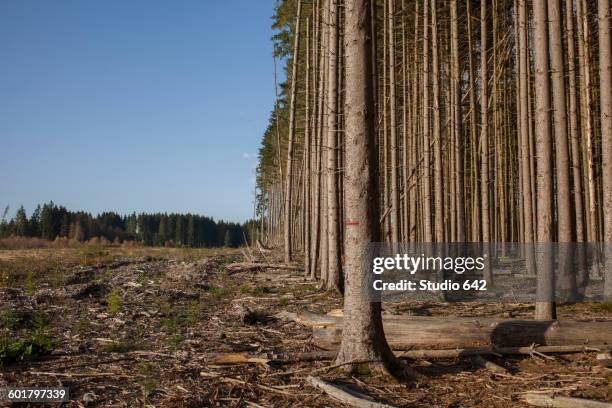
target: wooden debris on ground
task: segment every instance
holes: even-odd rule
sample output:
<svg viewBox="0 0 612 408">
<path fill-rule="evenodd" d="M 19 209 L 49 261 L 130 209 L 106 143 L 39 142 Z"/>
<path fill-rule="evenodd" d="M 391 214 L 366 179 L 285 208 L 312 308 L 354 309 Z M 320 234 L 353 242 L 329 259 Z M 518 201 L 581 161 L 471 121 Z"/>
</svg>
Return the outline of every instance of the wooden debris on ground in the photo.
<svg viewBox="0 0 612 408">
<path fill-rule="evenodd" d="M 596 359 L 599 365 L 600 365 L 607 368 L 612 368 L 612 356 L 610 352 L 606 352 L 608 353 L 600 353 L 596 355 Z"/>
<path fill-rule="evenodd" d="M 235 263 L 227 264 L 225 267 L 228 272 L 233 274 L 243 272 L 247 272 L 259 270 L 272 269 L 286 270 L 297 271 L 303 271 L 303 268 L 298 266 L 286 264 L 272 264 L 268 263 L 246 262 L 241 262 L 239 263 Z"/>
<path fill-rule="evenodd" d="M 612 403 L 596 401 L 580 398 L 575 398 L 559 396 L 554 396 L 537 393 L 527 393 L 522 396 L 528 404 L 539 407 L 558 408 L 612 408 Z"/>
<path fill-rule="evenodd" d="M 12 335 L 29 327 L 34 311 L 45 310 L 50 324 L 49 331 L 58 344 L 52 355 L 0 368 L 0 387 L 69 384 L 71 400 L 66 406 L 161 406 L 171 408 L 187 406 L 240 406 L 263 407 L 288 406 L 341 408 L 347 406 L 325 393 L 309 388 L 307 376 L 320 377 L 334 386 L 356 389 L 373 400 L 368 402 L 422 408 L 445 406 L 508 408 L 525 408 L 522 393 L 531 390 L 596 401 L 609 401 L 611 396 L 609 370 L 598 364 L 594 353 L 609 353 L 610 345 L 594 343 L 548 346 L 535 342 L 522 347 L 465 347 L 435 348 L 419 346 L 394 352 L 423 375 L 416 381 L 408 384 L 393 384 L 375 379 L 348 376 L 333 364 L 338 349 L 320 350 L 313 341 L 312 328 L 296 322 L 301 320 L 322 327 L 336 324 L 341 317 L 341 298 L 304 279 L 299 271 L 270 268 L 240 275 L 224 272 L 224 265 L 240 256 L 238 249 L 229 252 L 142 248 L 133 250 L 139 255 L 86 266 L 56 266 L 63 275 L 62 286 L 34 281 L 33 295 L 28 295 L 24 289 L 4 288 L 0 316 L 6 308 L 15 312 L 14 328 L 4 328 L 0 334 Z M 401 315 L 422 314 L 435 321 L 444 316 L 481 324 L 489 319 L 498 320 L 510 314 L 518 319 L 530 319 L 533 305 L 466 302 L 455 303 L 415 301 L 385 304 L 385 310 Z M 586 304 L 559 307 L 560 317 L 581 320 L 612 320 L 612 316 Z M 475 365 L 469 357 L 479 355 L 499 364 L 503 355 L 503 365 L 513 374 L 494 374 Z M 282 253 L 269 252 L 264 259 L 256 247 L 251 253 L 257 263 L 283 266 Z M 109 294 L 91 290 L 97 282 L 115 290 L 117 310 L 110 310 Z M 243 319 L 253 313 L 266 319 L 255 318 L 251 325 Z M 91 292 L 85 296 L 70 296 L 85 288 Z"/>
<path fill-rule="evenodd" d="M 512 355 L 532 355 L 536 353 L 543 354 L 563 354 L 593 352 L 597 352 L 608 347 L 604 345 L 600 347 L 579 345 L 565 346 L 537 346 L 533 345 L 526 347 L 484 348 L 461 349 L 421 350 L 395 351 L 396 356 L 406 359 L 451 359 L 465 357 Z M 208 358 L 211 364 L 218 365 L 247 364 L 288 364 L 302 362 L 325 361 L 334 360 L 337 354 L 337 350 L 316 350 L 318 351 L 299 352 L 235 353 L 212 353 Z M 488 364 L 476 360 L 477 365 L 484 367 L 493 364 L 487 360 Z M 505 372 L 508 370 L 501 368 L 498 372 Z"/>
<path fill-rule="evenodd" d="M 343 386 L 336 385 L 313 376 L 308 376 L 307 381 L 313 386 L 319 389 L 327 394 L 331 397 L 347 405 L 358 408 L 393 408 L 393 406 L 377 402 L 373 398 Z"/>
<path fill-rule="evenodd" d="M 499 374 L 509 374 L 507 369 L 484 358 L 480 355 L 474 355 L 471 359 L 475 366 L 486 369 L 494 373 Z"/>
</svg>

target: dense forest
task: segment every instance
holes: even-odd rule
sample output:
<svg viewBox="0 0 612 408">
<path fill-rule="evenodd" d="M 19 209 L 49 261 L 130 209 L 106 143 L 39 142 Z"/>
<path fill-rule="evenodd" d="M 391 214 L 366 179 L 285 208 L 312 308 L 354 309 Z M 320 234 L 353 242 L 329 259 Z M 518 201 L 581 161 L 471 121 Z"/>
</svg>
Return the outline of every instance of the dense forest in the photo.
<svg viewBox="0 0 612 408">
<path fill-rule="evenodd" d="M 284 0 L 278 1 L 274 17 L 274 58 L 286 63 L 287 81 L 277 85 L 277 99 L 262 141 L 258 171 L 259 215 L 266 238 L 284 246 L 286 262 L 303 254 L 307 275 L 324 281 L 327 286 L 340 292 L 353 271 L 348 268 L 348 231 L 364 222 L 379 224 L 368 237 L 371 241 L 398 242 L 448 242 L 591 243 L 612 242 L 612 75 L 609 1 L 565 0 L 537 1 L 515 0 L 384 0 L 349 2 L 338 0 Z M 356 195 L 347 173 L 353 163 L 347 151 L 362 142 L 349 132 L 350 87 L 372 87 L 372 105 L 360 98 L 366 118 L 373 116 L 374 154 L 361 169 L 364 183 L 368 183 L 367 165 L 375 166 L 375 184 L 358 186 L 362 193 Z M 350 77 L 348 37 L 354 28 L 366 36 L 367 56 L 371 59 L 365 84 Z M 356 200 L 373 199 L 374 219 L 352 218 L 348 212 Z M 552 259 L 536 259 L 533 250 L 525 250 L 525 268 L 531 273 L 552 263 Z M 359 8 L 369 27 L 350 27 L 347 8 Z M 537 305 L 536 317 L 554 318 L 554 303 Z M 612 298 L 612 278 L 608 275 L 605 292 Z"/>
<path fill-rule="evenodd" d="M 34 237 L 52 241 L 59 237 L 71 239 L 80 242 L 88 241 L 93 238 L 100 238 L 110 242 L 119 243 L 126 241 L 137 241 L 149 246 L 206 247 L 217 247 L 222 246 L 237 247 L 249 241 L 254 224 L 250 222 L 243 224 L 221 221 L 216 221 L 209 217 L 194 214 L 162 213 L 120 215 L 114 212 L 106 212 L 96 215 L 81 211 L 71 211 L 60 205 L 50 202 L 36 207 L 32 214 L 28 217 L 24 208 L 20 207 L 10 220 L 6 220 L 9 207 L 5 209 L 0 227 L 0 239 L 11 236 Z"/>
<path fill-rule="evenodd" d="M 344 295 L 344 328 L 337 363 L 364 360 L 387 372 L 397 366 L 385 340 L 381 318 L 381 306 L 363 293 L 373 280 L 362 260 L 369 242 L 482 243 L 485 249 L 497 243 L 520 242 L 526 274 L 538 277 L 534 318 L 542 320 L 556 319 L 554 272 L 570 278 L 590 267 L 597 275 L 606 257 L 604 243 L 612 243 L 612 60 L 609 1 L 563 0 L 538 1 L 512 0 L 477 1 L 469 0 L 315 0 L 279 0 L 272 26 L 280 31 L 274 38 L 274 57 L 286 62 L 287 81 L 282 85 L 263 138 L 258 173 L 260 227 L 269 241 L 283 243 L 285 263 L 302 255 L 307 276 Z M 574 242 L 595 245 L 595 258 L 582 264 L 584 252 L 567 252 L 555 260 L 551 251 L 535 250 L 535 245 L 566 244 Z M 604 268 L 604 297 L 612 300 L 612 267 Z M 573 268 L 570 260 L 577 257 L 580 266 Z"/>
</svg>

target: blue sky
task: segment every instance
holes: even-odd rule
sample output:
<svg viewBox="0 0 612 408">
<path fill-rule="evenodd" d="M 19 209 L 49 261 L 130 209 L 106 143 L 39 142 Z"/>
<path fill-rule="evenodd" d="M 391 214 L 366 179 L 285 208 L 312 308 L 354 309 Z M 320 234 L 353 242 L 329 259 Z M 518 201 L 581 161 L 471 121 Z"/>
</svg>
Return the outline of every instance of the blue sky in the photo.
<svg viewBox="0 0 612 408">
<path fill-rule="evenodd" d="M 252 214 L 252 190 L 257 151 L 274 99 L 270 30 L 274 0 L 238 0 L 230 1 L 194 0 L 2 0 L 0 6 L 0 206 L 11 205 L 11 214 L 22 203 L 30 213 L 36 204 L 51 200 L 69 208 L 97 212 L 112 210 L 122 213 L 146 211 L 192 212 L 235 221 L 244 220 Z"/>
</svg>

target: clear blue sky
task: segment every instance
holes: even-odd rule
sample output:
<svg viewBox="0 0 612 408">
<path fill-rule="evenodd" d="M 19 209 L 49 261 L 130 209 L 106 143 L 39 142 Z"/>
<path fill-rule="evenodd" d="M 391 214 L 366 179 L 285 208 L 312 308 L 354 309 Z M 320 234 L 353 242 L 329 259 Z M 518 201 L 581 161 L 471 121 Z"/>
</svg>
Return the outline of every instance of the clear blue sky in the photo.
<svg viewBox="0 0 612 408">
<path fill-rule="evenodd" d="M 23 203 L 29 215 L 36 204 L 51 200 L 74 210 L 97 212 L 112 210 L 122 213 L 146 211 L 192 212 L 235 221 L 244 220 L 252 214 L 252 194 L 256 154 L 274 99 L 270 30 L 274 0 L 236 0 L 230 1 L 196 0 L 1 0 L 0 5 L 0 206 L 11 205 L 11 214 Z"/>
</svg>

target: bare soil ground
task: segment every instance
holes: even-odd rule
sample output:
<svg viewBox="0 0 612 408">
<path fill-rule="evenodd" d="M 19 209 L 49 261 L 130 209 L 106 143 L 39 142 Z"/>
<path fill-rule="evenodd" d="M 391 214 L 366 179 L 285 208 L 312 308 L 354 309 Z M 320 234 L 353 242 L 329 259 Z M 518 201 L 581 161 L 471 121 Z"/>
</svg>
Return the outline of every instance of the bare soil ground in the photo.
<svg viewBox="0 0 612 408">
<path fill-rule="evenodd" d="M 379 401 L 402 407 L 523 407 L 522 394 L 526 392 L 545 392 L 604 401 L 612 401 L 611 370 L 597 365 L 594 353 L 493 358 L 494 362 L 507 368 L 511 374 L 498 374 L 473 366 L 470 359 L 418 360 L 407 362 L 425 376 L 416 382 L 396 383 L 377 377 L 348 377 L 330 361 L 284 365 L 255 364 L 213 367 L 207 357 L 214 352 L 279 352 L 316 350 L 311 341 L 311 329 L 274 317 L 278 312 L 307 310 L 322 313 L 341 307 L 341 299 L 303 278 L 300 272 L 270 269 L 256 272 L 228 273 L 223 265 L 243 258 L 239 251 L 92 247 L 56 250 L 0 251 L 0 336 L 5 342 L 31 332 L 34 326 L 54 340 L 52 353 L 32 360 L 19 361 L 0 367 L 0 386 L 69 386 L 71 401 L 64 406 L 246 407 L 342 406 L 304 381 L 309 374 L 360 390 Z M 532 317 L 532 307 L 526 304 L 438 303 L 395 304 L 392 311 L 422 315 L 465 316 Z M 559 309 L 559 318 L 612 320 L 610 309 L 593 304 L 563 305 Z M 244 321 L 244 308 L 264 311 L 256 321 Z"/>
</svg>

